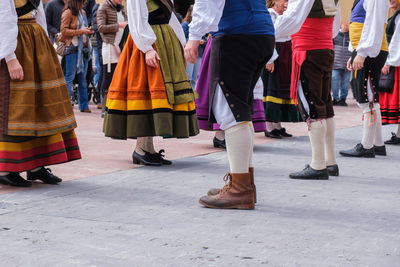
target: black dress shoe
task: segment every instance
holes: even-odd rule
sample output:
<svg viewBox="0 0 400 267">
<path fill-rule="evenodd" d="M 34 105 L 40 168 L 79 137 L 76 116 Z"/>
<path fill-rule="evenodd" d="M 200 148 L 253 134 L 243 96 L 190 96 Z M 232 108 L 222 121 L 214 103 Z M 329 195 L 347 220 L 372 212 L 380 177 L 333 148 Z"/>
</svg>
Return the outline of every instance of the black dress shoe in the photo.
<svg viewBox="0 0 400 267">
<path fill-rule="evenodd" d="M 28 187 L 32 186 L 32 183 L 22 178 L 18 172 L 10 172 L 9 174 L 4 176 L 0 176 L 0 182 L 1 184 L 13 186 L 18 187 Z"/>
<path fill-rule="evenodd" d="M 275 129 L 269 132 L 267 131 L 265 131 L 265 136 L 271 138 L 277 139 L 281 139 L 283 137 L 280 134 L 279 130 Z"/>
<path fill-rule="evenodd" d="M 170 165 L 173 163 L 170 161 L 163 158 L 166 156 L 162 154 L 166 151 L 163 149 L 161 150 L 157 153 L 151 154 L 154 159 L 159 161 L 163 165 Z"/>
<path fill-rule="evenodd" d="M 345 99 L 341 99 L 338 104 L 340 106 L 348 106 L 348 104 L 347 104 Z"/>
<path fill-rule="evenodd" d="M 141 164 L 151 166 L 160 166 L 162 165 L 161 161 L 153 156 L 155 154 L 152 154 L 146 151 L 143 151 L 146 153 L 143 156 L 134 151 L 132 156 L 133 162 L 133 164 L 137 164 L 139 165 Z"/>
<path fill-rule="evenodd" d="M 283 137 L 291 137 L 294 135 L 287 133 L 285 128 L 280 128 L 282 129 L 278 130 L 279 131 L 279 135 Z"/>
<path fill-rule="evenodd" d="M 327 166 L 327 168 L 329 176 L 339 176 L 339 169 L 337 164 L 333 165 Z"/>
<path fill-rule="evenodd" d="M 339 152 L 342 156 L 349 157 L 355 157 L 374 158 L 375 156 L 375 151 L 373 147 L 369 149 L 365 149 L 361 143 L 358 143 L 354 148 L 347 150 L 343 150 Z"/>
<path fill-rule="evenodd" d="M 327 168 L 326 168 L 322 170 L 317 170 L 313 169 L 310 165 L 306 165 L 306 166 L 302 171 L 294 173 L 292 173 L 288 176 L 292 179 L 314 180 L 328 180 L 329 178 L 328 172 Z"/>
<path fill-rule="evenodd" d="M 27 179 L 32 181 L 35 180 L 41 180 L 43 183 L 48 184 L 57 184 L 63 181 L 62 180 L 62 179 L 52 174 L 51 169 L 42 167 L 39 171 L 34 172 L 28 171 L 27 174 Z"/>
<path fill-rule="evenodd" d="M 334 98 L 332 102 L 333 106 L 339 106 L 340 104 L 340 100 L 336 100 Z"/>
<path fill-rule="evenodd" d="M 219 140 L 218 138 L 214 137 L 213 140 L 213 146 L 216 148 L 221 148 L 226 149 L 226 143 L 225 139 L 223 140 Z"/>
<path fill-rule="evenodd" d="M 392 145 L 396 145 L 400 144 L 400 140 L 399 136 L 398 138 L 396 134 L 392 132 L 391 135 L 392 133 L 392 137 L 388 140 L 384 142 L 385 144 Z"/>
<path fill-rule="evenodd" d="M 386 149 L 385 145 L 381 146 L 375 146 L 374 144 L 374 147 L 375 155 L 384 156 L 386 156 L 387 155 L 386 150 Z"/>
</svg>

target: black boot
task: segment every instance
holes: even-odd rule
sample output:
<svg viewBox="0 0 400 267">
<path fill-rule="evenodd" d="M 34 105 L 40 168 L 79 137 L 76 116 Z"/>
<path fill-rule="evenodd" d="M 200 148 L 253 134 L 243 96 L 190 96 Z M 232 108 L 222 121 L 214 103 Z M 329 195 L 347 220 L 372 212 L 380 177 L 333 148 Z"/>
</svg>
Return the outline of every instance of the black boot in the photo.
<svg viewBox="0 0 400 267">
<path fill-rule="evenodd" d="M 42 167 L 39 171 L 34 172 L 28 171 L 27 174 L 27 179 L 32 181 L 35 180 L 41 180 L 43 183 L 48 184 L 54 184 L 54 185 L 59 183 L 62 182 L 62 179 L 52 174 L 51 169 Z"/>
<path fill-rule="evenodd" d="M 339 176 L 339 169 L 337 164 L 333 165 L 327 166 L 327 168 L 329 176 Z"/>
<path fill-rule="evenodd" d="M 374 144 L 374 149 L 375 155 L 384 156 L 388 155 L 387 154 L 386 151 L 386 149 L 385 145 L 381 146 L 375 146 Z"/>
<path fill-rule="evenodd" d="M 361 143 L 358 143 L 354 148 L 347 150 L 343 150 L 339 152 L 342 156 L 349 157 L 355 157 L 374 158 L 375 156 L 375 151 L 373 147 L 369 149 L 365 149 Z"/>
<path fill-rule="evenodd" d="M 214 137 L 213 142 L 213 146 L 216 148 L 221 148 L 226 149 L 226 144 L 225 139 L 223 140 L 219 140 L 218 138 Z"/>
<path fill-rule="evenodd" d="M 398 138 L 396 134 L 392 132 L 391 135 L 392 133 L 392 137 L 388 140 L 384 142 L 385 144 L 392 145 L 396 145 L 400 144 L 400 140 L 399 136 Z"/>
<path fill-rule="evenodd" d="M 155 154 L 152 154 L 146 151 L 143 151 L 146 153 L 143 156 L 134 151 L 132 156 L 133 164 L 137 164 L 139 165 L 141 164 L 151 166 L 160 166 L 162 165 L 161 161 L 153 156 Z"/>
<path fill-rule="evenodd" d="M 326 168 L 322 170 L 317 170 L 313 169 L 310 165 L 306 165 L 306 166 L 302 171 L 294 173 L 292 173 L 288 176 L 292 179 L 296 179 L 313 180 L 328 180 L 329 178 L 328 172 L 327 168 Z"/>
<path fill-rule="evenodd" d="M 32 183 L 22 178 L 18 172 L 10 172 L 9 174 L 4 176 L 0 176 L 0 182 L 1 184 L 13 186 L 18 187 L 28 187 L 32 186 Z"/>
<path fill-rule="evenodd" d="M 166 151 L 163 149 L 161 150 L 157 153 L 151 154 L 154 159 L 160 162 L 161 162 L 162 165 L 170 165 L 173 163 L 170 161 L 163 158 L 166 156 L 162 154 Z"/>
</svg>

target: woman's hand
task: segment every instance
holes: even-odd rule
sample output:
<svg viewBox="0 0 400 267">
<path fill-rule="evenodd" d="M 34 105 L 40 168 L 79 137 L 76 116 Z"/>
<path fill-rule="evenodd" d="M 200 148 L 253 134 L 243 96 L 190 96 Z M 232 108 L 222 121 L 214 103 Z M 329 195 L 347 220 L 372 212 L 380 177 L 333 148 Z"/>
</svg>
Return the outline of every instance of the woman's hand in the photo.
<svg viewBox="0 0 400 267">
<path fill-rule="evenodd" d="M 90 28 L 86 27 L 85 28 L 84 26 L 81 30 L 82 34 L 89 34 L 87 35 L 92 34 L 95 32 Z"/>
<path fill-rule="evenodd" d="M 145 53 L 146 64 L 151 67 L 156 68 L 158 68 L 158 62 L 160 59 L 158 53 L 154 50 L 150 50 Z"/>
<path fill-rule="evenodd" d="M 390 70 L 390 66 L 388 65 L 384 65 L 384 67 L 382 69 L 382 74 L 387 75 L 389 74 Z"/>
<path fill-rule="evenodd" d="M 353 63 L 353 69 L 355 70 L 359 70 L 363 68 L 364 66 L 365 58 L 359 55 L 357 55 L 354 60 Z"/>
<path fill-rule="evenodd" d="M 351 59 L 350 57 L 347 63 L 347 68 L 349 71 L 353 71 L 353 68 L 351 63 Z"/>
<path fill-rule="evenodd" d="M 24 73 L 22 67 L 19 62 L 18 59 L 14 59 L 7 62 L 7 65 L 10 76 L 10 78 L 13 80 L 23 80 L 24 78 Z"/>
<path fill-rule="evenodd" d="M 267 64 L 266 67 L 267 70 L 272 73 L 273 71 L 274 73 L 274 62 Z"/>
<path fill-rule="evenodd" d="M 185 55 L 186 61 L 192 64 L 195 64 L 197 60 L 198 54 L 198 48 L 200 44 L 200 41 L 197 41 L 189 40 L 186 44 L 184 51 Z"/>
<path fill-rule="evenodd" d="M 124 29 L 128 24 L 128 22 L 126 21 L 124 22 L 122 22 L 118 23 L 119 27 L 120 28 Z"/>
</svg>

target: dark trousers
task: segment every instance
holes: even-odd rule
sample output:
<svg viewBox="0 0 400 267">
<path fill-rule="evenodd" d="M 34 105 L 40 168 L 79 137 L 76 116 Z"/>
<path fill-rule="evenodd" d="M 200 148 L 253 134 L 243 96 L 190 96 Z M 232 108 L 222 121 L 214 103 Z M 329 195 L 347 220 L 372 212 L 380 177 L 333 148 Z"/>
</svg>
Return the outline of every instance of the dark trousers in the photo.
<svg viewBox="0 0 400 267">
<path fill-rule="evenodd" d="M 101 78 L 102 76 L 101 89 L 101 94 L 103 111 L 104 111 L 107 99 L 107 97 L 108 89 L 112 81 L 113 76 L 117 63 L 113 63 L 112 65 L 111 63 L 111 70 L 112 71 L 108 72 L 108 68 L 107 64 L 104 64 L 102 67 L 102 73 Z"/>
</svg>

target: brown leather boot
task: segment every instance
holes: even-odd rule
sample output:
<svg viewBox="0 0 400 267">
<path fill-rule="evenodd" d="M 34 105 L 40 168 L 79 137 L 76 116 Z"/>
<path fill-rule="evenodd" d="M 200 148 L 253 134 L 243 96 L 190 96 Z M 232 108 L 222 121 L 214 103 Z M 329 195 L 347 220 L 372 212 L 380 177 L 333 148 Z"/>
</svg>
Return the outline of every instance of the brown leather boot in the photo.
<svg viewBox="0 0 400 267">
<path fill-rule="evenodd" d="M 199 203 L 209 208 L 226 209 L 254 209 L 255 204 L 254 201 L 255 195 L 254 188 L 251 182 L 250 174 L 248 173 L 239 174 L 227 173 L 224 178 L 225 181 L 229 183 L 216 195 L 212 196 L 208 195 L 200 198 Z"/>
<path fill-rule="evenodd" d="M 257 203 L 257 198 L 256 187 L 254 181 L 254 167 L 250 167 L 249 170 L 249 172 L 251 183 L 254 189 L 254 203 Z M 216 195 L 227 186 L 229 185 L 227 184 L 221 189 L 217 188 L 213 188 L 208 191 L 207 194 L 207 195 L 211 196 L 215 196 Z"/>
</svg>

